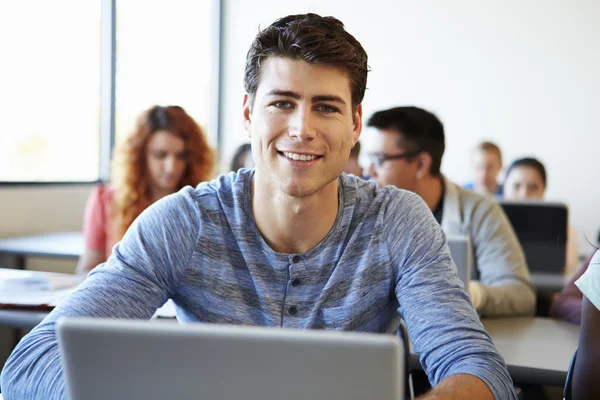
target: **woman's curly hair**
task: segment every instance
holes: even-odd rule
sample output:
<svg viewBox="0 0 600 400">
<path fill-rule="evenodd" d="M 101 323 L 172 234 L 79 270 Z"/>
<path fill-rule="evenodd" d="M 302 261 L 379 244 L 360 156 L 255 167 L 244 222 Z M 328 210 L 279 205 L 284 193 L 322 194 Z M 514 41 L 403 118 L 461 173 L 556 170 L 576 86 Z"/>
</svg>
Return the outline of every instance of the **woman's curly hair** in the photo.
<svg viewBox="0 0 600 400">
<path fill-rule="evenodd" d="M 131 224 L 144 209 L 151 205 L 150 182 L 146 164 L 146 148 L 150 137 L 157 131 L 167 131 L 184 140 L 188 157 L 186 168 L 176 190 L 188 185 L 196 186 L 201 182 L 209 180 L 213 176 L 215 155 L 213 151 L 208 144 L 205 134 L 196 122 L 180 106 L 153 106 L 138 118 L 135 129 L 121 144 L 116 147 L 112 163 L 112 177 L 111 184 L 116 189 L 111 208 L 111 228 L 116 238 L 120 240 Z"/>
</svg>

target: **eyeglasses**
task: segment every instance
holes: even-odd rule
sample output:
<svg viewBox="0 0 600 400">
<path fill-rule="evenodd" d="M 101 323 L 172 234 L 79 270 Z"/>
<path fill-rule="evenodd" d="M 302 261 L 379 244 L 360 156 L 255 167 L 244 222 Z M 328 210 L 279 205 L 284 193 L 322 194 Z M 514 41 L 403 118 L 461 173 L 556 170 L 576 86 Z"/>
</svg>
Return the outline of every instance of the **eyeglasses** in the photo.
<svg viewBox="0 0 600 400">
<path fill-rule="evenodd" d="M 412 158 L 418 155 L 421 151 L 414 151 L 410 152 L 406 152 L 401 154 L 392 155 L 388 155 L 381 153 L 371 153 L 367 155 L 371 163 L 373 163 L 376 167 L 381 168 L 386 161 L 390 160 L 394 160 L 406 158 Z"/>
</svg>

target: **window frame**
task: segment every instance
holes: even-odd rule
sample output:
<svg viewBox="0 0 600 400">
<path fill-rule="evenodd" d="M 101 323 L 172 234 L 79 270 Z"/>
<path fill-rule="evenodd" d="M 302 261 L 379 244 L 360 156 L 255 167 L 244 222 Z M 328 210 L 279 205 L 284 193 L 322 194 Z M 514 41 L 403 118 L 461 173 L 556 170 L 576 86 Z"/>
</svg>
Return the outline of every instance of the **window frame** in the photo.
<svg viewBox="0 0 600 400">
<path fill-rule="evenodd" d="M 116 4 L 118 0 L 101 0 L 101 34 L 100 103 L 99 144 L 99 174 L 97 180 L 83 181 L 66 180 L 62 181 L 6 181 L 0 180 L 0 188 L 6 187 L 79 186 L 108 182 L 110 178 L 110 169 L 111 157 L 115 143 L 116 82 L 116 21 L 117 17 Z M 216 83 L 211 88 L 211 129 L 215 134 L 217 142 L 217 154 L 221 154 L 223 143 L 221 132 L 221 105 L 222 101 L 221 92 L 223 76 L 221 72 L 223 48 L 223 0 L 211 0 L 213 12 L 212 37 L 211 51 L 213 68 L 211 80 Z"/>
</svg>

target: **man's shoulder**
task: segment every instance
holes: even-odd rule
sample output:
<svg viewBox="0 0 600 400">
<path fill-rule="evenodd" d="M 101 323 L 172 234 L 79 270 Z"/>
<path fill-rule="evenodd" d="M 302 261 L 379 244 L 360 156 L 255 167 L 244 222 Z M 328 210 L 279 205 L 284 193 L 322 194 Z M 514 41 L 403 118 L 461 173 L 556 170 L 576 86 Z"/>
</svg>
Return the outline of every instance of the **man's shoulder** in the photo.
<svg viewBox="0 0 600 400">
<path fill-rule="evenodd" d="M 450 182 L 455 188 L 458 192 L 460 197 L 463 210 L 470 210 L 474 211 L 477 210 L 482 211 L 496 209 L 500 207 L 496 200 L 491 196 L 478 193 L 475 192 L 462 187 L 454 183 Z"/>
</svg>

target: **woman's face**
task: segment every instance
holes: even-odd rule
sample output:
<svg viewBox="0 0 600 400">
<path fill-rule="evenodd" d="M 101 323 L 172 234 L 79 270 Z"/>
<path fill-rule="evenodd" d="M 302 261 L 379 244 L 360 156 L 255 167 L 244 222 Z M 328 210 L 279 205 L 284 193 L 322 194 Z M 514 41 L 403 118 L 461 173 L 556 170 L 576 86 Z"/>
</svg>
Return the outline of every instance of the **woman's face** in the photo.
<svg viewBox="0 0 600 400">
<path fill-rule="evenodd" d="M 513 168 L 507 177 L 504 186 L 504 197 L 509 200 L 542 200 L 544 196 L 545 186 L 541 175 L 536 168 L 523 166 Z"/>
<path fill-rule="evenodd" d="M 184 140 L 167 131 L 158 131 L 151 135 L 147 145 L 146 154 L 146 163 L 152 189 L 163 192 L 172 192 L 176 191 L 186 169 L 188 157 Z"/>
</svg>

